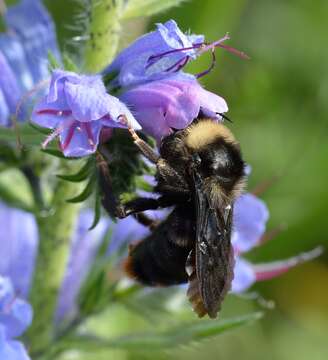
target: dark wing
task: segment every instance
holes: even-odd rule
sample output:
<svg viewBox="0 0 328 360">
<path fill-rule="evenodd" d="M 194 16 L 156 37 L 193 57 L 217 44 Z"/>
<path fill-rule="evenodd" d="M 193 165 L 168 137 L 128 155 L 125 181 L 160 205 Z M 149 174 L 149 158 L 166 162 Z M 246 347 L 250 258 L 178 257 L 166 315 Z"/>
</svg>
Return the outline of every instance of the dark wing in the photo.
<svg viewBox="0 0 328 360">
<path fill-rule="evenodd" d="M 230 288 L 233 275 L 234 257 L 231 242 L 231 236 L 232 216 L 233 210 L 231 205 L 223 209 L 218 208 L 214 209 L 210 207 L 209 199 L 203 189 L 201 179 L 194 173 L 195 187 L 196 219 L 196 235 L 195 256 L 196 278 L 198 282 L 199 293 L 203 303 L 204 308 L 210 317 L 214 318 L 219 310 L 222 302 L 226 294 Z"/>
</svg>

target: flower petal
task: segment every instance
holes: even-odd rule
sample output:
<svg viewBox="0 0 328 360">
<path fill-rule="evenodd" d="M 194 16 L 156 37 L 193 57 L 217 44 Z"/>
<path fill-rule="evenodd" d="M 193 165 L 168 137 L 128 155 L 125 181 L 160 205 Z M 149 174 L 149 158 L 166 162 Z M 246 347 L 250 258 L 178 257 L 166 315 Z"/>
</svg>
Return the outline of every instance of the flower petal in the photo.
<svg viewBox="0 0 328 360">
<path fill-rule="evenodd" d="M 15 288 L 15 292 L 24 297 L 27 296 L 33 271 L 35 258 L 38 245 L 38 231 L 34 216 L 31 214 L 17 209 L 11 208 L 0 202 L 0 229 L 6 229 L 5 233 L 4 231 L 0 232 L 0 274 L 10 278 Z"/>
<path fill-rule="evenodd" d="M 62 98 L 62 101 L 57 101 L 50 103 L 47 100 L 47 96 L 44 96 L 35 106 L 32 113 L 31 118 L 32 122 L 42 127 L 53 129 L 57 127 L 59 123 L 63 121 L 63 117 L 67 118 L 63 113 L 62 115 L 64 109 L 68 109 L 65 98 Z"/>
<path fill-rule="evenodd" d="M 264 202 L 251 193 L 247 193 L 240 196 L 236 201 L 234 207 L 232 243 L 236 252 L 245 252 L 257 245 L 265 231 L 266 223 L 270 214 Z"/>
<path fill-rule="evenodd" d="M 14 292 L 12 284 L 9 278 L 0 276 L 0 323 L 4 326 L 7 338 L 12 338 L 20 336 L 32 322 L 33 313 L 32 308 L 28 303 L 21 299 L 17 297 Z"/>
<path fill-rule="evenodd" d="M 63 126 L 63 130 L 61 130 L 60 135 L 60 141 L 61 147 L 63 152 L 66 157 L 81 157 L 86 156 L 95 152 L 99 141 L 99 137 L 102 126 L 101 122 L 94 122 L 93 124 L 74 121 L 59 124 L 59 127 Z"/>
<path fill-rule="evenodd" d="M 6 336 L 4 327 L 0 323 L 0 359 L 11 360 L 30 360 L 30 357 L 28 355 L 24 346 L 21 342 L 12 340 L 9 340 Z"/>
<path fill-rule="evenodd" d="M 81 121 L 87 121 L 98 120 L 109 113 L 114 104 L 110 95 L 108 95 L 101 79 L 99 76 L 82 76 L 79 83 L 75 83 L 66 81 L 65 86 L 65 93 L 68 104 L 76 120 Z"/>
<path fill-rule="evenodd" d="M 243 292 L 249 288 L 249 287 L 255 283 L 256 279 L 255 271 L 253 269 L 252 264 L 251 264 L 245 260 L 239 257 L 236 257 L 235 261 L 234 274 L 234 279 L 233 277 L 231 292 L 235 293 L 239 293 Z"/>
<path fill-rule="evenodd" d="M 64 280 L 62 284 L 59 296 L 56 317 L 57 321 L 73 314 L 77 311 L 76 304 L 77 296 L 82 283 L 89 270 L 97 250 L 103 239 L 109 225 L 107 220 L 101 219 L 96 228 L 90 231 L 88 229 L 92 223 L 94 213 L 90 210 L 84 210 L 80 214 L 76 230 L 71 241 L 70 255 L 66 271 Z"/>
<path fill-rule="evenodd" d="M 11 115 L 15 114 L 17 104 L 21 95 L 21 90 L 18 85 L 16 81 L 16 77 L 10 66 L 0 50 L 0 89 L 6 102 L 8 110 Z M 3 124 L 6 124 L 8 120 L 3 122 Z"/>
<path fill-rule="evenodd" d="M 157 30 L 144 35 L 139 38 L 133 43 L 121 52 L 108 67 L 104 70 L 103 74 L 114 73 L 118 73 L 118 75 L 112 83 L 112 85 L 125 87 L 127 86 L 140 84 L 149 81 L 157 80 L 167 76 L 171 72 L 166 72 L 181 60 L 196 57 L 196 53 L 195 49 L 182 50 L 191 47 L 195 43 L 200 43 L 204 41 L 204 35 L 185 35 L 178 27 L 174 20 L 170 20 L 163 24 L 157 24 Z M 180 50 L 171 52 L 171 50 Z M 152 57 L 155 57 L 151 62 Z"/>
<path fill-rule="evenodd" d="M 56 35 L 53 22 L 50 16 L 43 5 L 41 1 L 21 0 L 18 4 L 10 7 L 5 16 L 7 24 L 10 30 L 23 46 L 26 61 L 29 67 L 29 71 L 32 75 L 33 79 L 35 83 L 49 75 L 48 64 L 48 53 L 49 49 L 59 60 L 60 57 L 56 41 Z"/>
<path fill-rule="evenodd" d="M 145 132 L 159 140 L 170 133 L 170 128 L 178 129 L 182 129 L 189 125 L 199 114 L 200 106 L 199 93 L 204 91 L 195 80 L 192 81 L 173 77 L 164 80 L 154 81 L 131 89 L 122 94 L 120 99 L 128 105 Z"/>
</svg>

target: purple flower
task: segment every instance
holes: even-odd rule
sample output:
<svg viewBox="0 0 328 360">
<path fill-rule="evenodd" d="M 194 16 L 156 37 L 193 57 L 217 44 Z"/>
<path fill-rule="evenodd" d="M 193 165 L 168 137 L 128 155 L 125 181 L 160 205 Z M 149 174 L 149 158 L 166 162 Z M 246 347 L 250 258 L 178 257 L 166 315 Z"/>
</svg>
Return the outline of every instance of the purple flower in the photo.
<svg viewBox="0 0 328 360">
<path fill-rule="evenodd" d="M 23 0 L 16 5 L 9 7 L 5 16 L 5 20 L 7 27 L 7 31 L 0 34 L 0 125 L 6 126 L 10 126 L 10 115 L 14 115 L 19 99 L 39 81 L 49 75 L 47 58 L 49 49 L 59 59 L 59 55 L 53 23 L 45 8 L 39 0 Z M 25 120 L 27 111 L 25 102 L 18 115 L 18 120 Z"/>
<path fill-rule="evenodd" d="M 232 293 L 240 293 L 245 291 L 257 281 L 269 280 L 286 272 L 291 268 L 306 261 L 316 258 L 323 252 L 320 247 L 308 252 L 297 255 L 288 259 L 261 264 L 253 264 L 241 257 L 242 254 L 263 243 L 263 238 L 265 231 L 266 225 L 269 215 L 268 210 L 264 202 L 252 194 L 248 193 L 242 195 L 235 201 L 234 212 L 232 240 L 234 248 L 236 259 L 234 271 L 234 278 L 232 284 Z"/>
<path fill-rule="evenodd" d="M 10 125 L 9 115 L 15 113 L 16 107 L 20 97 L 21 91 L 16 81 L 16 77 L 13 71 L 8 63 L 6 59 L 0 50 L 0 104 L 0 125 L 6 126 Z"/>
<path fill-rule="evenodd" d="M 228 108 L 224 99 L 204 89 L 195 79 L 191 79 L 180 73 L 164 79 L 143 84 L 130 89 L 121 95 L 120 99 L 127 104 L 142 127 L 144 132 L 154 137 L 159 141 L 162 137 L 171 133 L 173 129 L 182 129 L 188 126 L 200 113 L 205 116 L 219 120 L 223 118 L 220 114 L 227 112 Z"/>
<path fill-rule="evenodd" d="M 0 202 L 0 228 L 7 230 L 0 233 L 0 274 L 1 274 L 10 278 L 15 286 L 15 290 L 20 296 L 27 297 L 33 270 L 33 266 L 36 254 L 38 241 L 38 229 L 33 215 L 24 211 L 8 207 L 8 206 Z"/>
<path fill-rule="evenodd" d="M 179 28 L 174 20 L 170 20 L 163 24 L 157 24 L 157 30 L 146 34 L 142 36 L 116 56 L 114 60 L 103 72 L 103 74 L 113 73 L 118 75 L 111 85 L 114 87 L 119 86 L 124 87 L 162 78 L 173 72 L 177 71 L 191 59 L 195 58 L 197 54 L 198 45 L 204 42 L 204 35 L 185 35 Z"/>
<path fill-rule="evenodd" d="M 8 360 L 25 359 L 29 359 L 23 344 L 13 339 L 20 336 L 21 336 L 28 326 L 31 325 L 33 313 L 31 306 L 25 301 L 18 297 L 14 290 L 13 286 L 9 278 L 0 276 L 0 358 Z"/>
<path fill-rule="evenodd" d="M 125 105 L 116 98 L 107 94 L 100 76 L 87 76 L 61 70 L 54 70 L 48 94 L 35 106 L 32 116 L 32 121 L 37 124 L 46 128 L 53 129 L 52 133 L 46 140 L 43 145 L 44 148 L 53 138 L 59 136 L 61 148 L 65 156 L 76 157 L 86 156 L 96 151 L 99 140 L 100 131 L 104 128 L 119 127 L 126 127 L 124 121 L 127 120 L 131 126 L 137 129 L 141 128 Z"/>
<path fill-rule="evenodd" d="M 9 285 L 11 290 L 3 293 L 10 294 L 15 293 L 26 299 L 32 276 L 38 245 L 38 234 L 37 225 L 33 215 L 17 209 L 11 208 L 0 202 L 0 228 L 6 228 L 6 233 L 0 232 L 0 274 L 11 279 L 13 285 Z M 101 242 L 110 224 L 103 218 L 94 230 L 88 232 L 88 228 L 92 222 L 93 214 L 92 210 L 83 210 L 80 215 L 79 220 L 71 241 L 70 255 L 65 276 L 58 299 L 57 313 L 56 317 L 58 321 L 64 317 L 72 315 L 76 312 L 75 301 L 80 287 L 88 271 L 97 249 Z M 15 326 L 16 334 L 21 327 L 18 322 Z M 0 300 L 3 292 L 0 285 Z M 6 295 L 6 299 L 13 297 Z M 0 324 L 2 322 L 0 314 Z M 20 305 L 20 301 L 16 304 Z"/>
<path fill-rule="evenodd" d="M 81 286 L 90 268 L 99 246 L 103 240 L 109 226 L 107 219 L 101 219 L 96 228 L 91 231 L 88 230 L 94 216 L 92 210 L 83 210 L 80 215 L 78 223 L 71 242 L 70 256 L 69 258 L 65 275 L 60 292 L 58 300 L 58 304 L 56 317 L 57 321 L 67 317 L 71 317 L 75 315 L 78 309 L 76 307 L 76 300 Z"/>
<path fill-rule="evenodd" d="M 245 193 L 238 198 L 235 202 L 234 209 L 234 217 L 233 222 L 234 224 L 232 236 L 232 243 L 236 253 L 244 252 L 248 251 L 256 245 L 264 233 L 266 228 L 266 223 L 269 217 L 269 212 L 265 203 L 261 199 L 250 193 Z"/>
</svg>

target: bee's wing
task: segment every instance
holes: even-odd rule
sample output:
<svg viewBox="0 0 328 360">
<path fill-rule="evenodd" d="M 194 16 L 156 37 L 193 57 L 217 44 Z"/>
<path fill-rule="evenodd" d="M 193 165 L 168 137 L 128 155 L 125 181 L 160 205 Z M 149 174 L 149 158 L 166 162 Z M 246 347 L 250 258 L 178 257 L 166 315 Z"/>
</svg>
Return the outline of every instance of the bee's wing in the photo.
<svg viewBox="0 0 328 360">
<path fill-rule="evenodd" d="M 231 237 L 231 228 L 233 207 L 229 206 L 223 209 L 218 208 L 214 209 L 210 207 L 208 198 L 196 176 L 195 180 L 196 224 L 196 243 L 195 254 L 196 276 L 198 283 L 199 292 L 205 309 L 210 317 L 215 317 L 226 294 L 230 289 L 233 273 L 234 260 L 232 247 L 230 239 Z"/>
</svg>

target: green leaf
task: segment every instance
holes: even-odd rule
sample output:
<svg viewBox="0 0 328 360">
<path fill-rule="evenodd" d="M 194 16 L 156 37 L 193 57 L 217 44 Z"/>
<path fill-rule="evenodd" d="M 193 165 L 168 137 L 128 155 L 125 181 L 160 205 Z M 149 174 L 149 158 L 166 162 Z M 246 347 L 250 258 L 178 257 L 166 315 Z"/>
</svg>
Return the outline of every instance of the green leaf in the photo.
<svg viewBox="0 0 328 360">
<path fill-rule="evenodd" d="M 0 199 L 5 202 L 9 205 L 13 207 L 22 209 L 26 211 L 33 212 L 33 201 L 28 185 L 25 180 L 24 176 L 16 169 L 13 169 L 2 172 L 0 178 Z"/>
<path fill-rule="evenodd" d="M 77 73 L 79 72 L 78 66 L 77 66 L 66 52 L 62 55 L 64 68 L 65 70 L 70 71 Z"/>
<path fill-rule="evenodd" d="M 77 196 L 67 200 L 66 201 L 70 203 L 77 203 L 85 201 L 92 193 L 93 192 L 95 187 L 96 177 L 94 176 L 92 176 L 89 181 L 84 190 L 78 195 Z"/>
<path fill-rule="evenodd" d="M 49 155 L 62 159 L 69 160 L 78 160 L 82 159 L 79 157 L 66 157 L 61 151 L 54 148 L 48 148 L 46 149 L 41 149 L 41 153 L 42 152 Z"/>
<path fill-rule="evenodd" d="M 176 6 L 180 4 L 186 0 L 129 0 L 124 8 L 122 18 L 125 19 L 129 19 L 133 18 L 140 17 L 150 16 L 161 12 L 167 10 L 172 7 Z"/>
<path fill-rule="evenodd" d="M 25 124 L 17 124 L 17 130 L 13 128 L 10 128 L 0 127 L 0 141 L 3 141 L 12 143 L 16 145 L 17 141 L 17 137 L 19 133 L 19 135 L 24 146 L 25 145 L 31 145 L 40 146 L 41 142 L 43 141 L 44 137 L 40 132 L 31 127 L 28 123 L 23 123 Z"/>
<path fill-rule="evenodd" d="M 6 24 L 3 17 L 2 17 L 0 13 L 0 33 L 2 33 L 6 31 Z"/>
<path fill-rule="evenodd" d="M 91 226 L 90 226 L 88 230 L 90 231 L 96 227 L 100 220 L 101 216 L 101 197 L 100 193 L 99 186 L 97 186 L 95 197 L 94 216 L 93 222 Z"/>
<path fill-rule="evenodd" d="M 34 123 L 30 122 L 27 123 L 35 130 L 41 133 L 41 134 L 48 135 L 46 136 L 50 135 L 52 130 L 45 128 L 41 127 L 38 125 Z"/>
<path fill-rule="evenodd" d="M 182 345 L 184 346 L 194 342 L 199 342 L 225 332 L 253 322 L 261 318 L 263 313 L 255 313 L 223 320 L 201 320 L 191 323 L 187 323 L 166 331 L 161 331 L 157 333 L 152 332 L 121 337 L 110 340 L 106 340 L 102 338 L 96 338 L 85 335 L 68 339 L 69 345 L 90 351 L 104 350 L 110 348 L 116 348 L 128 350 L 156 350 L 164 348 L 170 348 Z"/>
<path fill-rule="evenodd" d="M 49 70 L 51 71 L 58 68 L 61 68 L 61 65 L 59 61 L 56 57 L 51 51 L 52 50 L 48 50 L 48 54 Z"/>
<path fill-rule="evenodd" d="M 12 6 L 18 4 L 20 0 L 5 0 L 5 4 L 8 6 Z"/>
<path fill-rule="evenodd" d="M 56 149 L 46 148 L 48 149 L 41 149 L 41 153 L 42 152 L 49 155 L 62 159 L 67 159 L 62 152 Z"/>
<path fill-rule="evenodd" d="M 9 165 L 16 165 L 19 163 L 19 159 L 16 153 L 14 148 L 6 143 L 0 142 L 0 162 L 3 162 Z"/>
<path fill-rule="evenodd" d="M 95 164 L 93 156 L 90 156 L 84 165 L 76 174 L 68 175 L 57 175 L 57 177 L 63 180 L 74 182 L 80 182 L 86 180 L 90 174 L 91 174 Z"/>
</svg>

